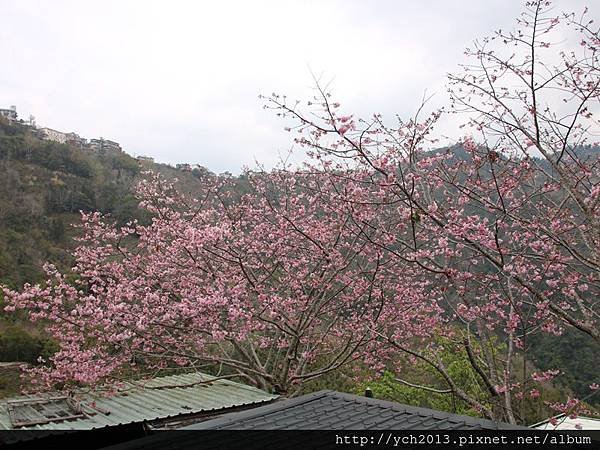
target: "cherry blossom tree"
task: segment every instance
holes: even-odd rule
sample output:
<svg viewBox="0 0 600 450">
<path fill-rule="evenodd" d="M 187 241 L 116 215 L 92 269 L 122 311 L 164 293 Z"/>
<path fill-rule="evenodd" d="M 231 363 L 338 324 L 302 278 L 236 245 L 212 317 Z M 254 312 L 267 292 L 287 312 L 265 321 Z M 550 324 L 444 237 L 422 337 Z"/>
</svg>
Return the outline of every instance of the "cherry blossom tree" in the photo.
<svg viewBox="0 0 600 450">
<path fill-rule="evenodd" d="M 461 326 L 447 332 L 459 351 L 464 352 L 488 395 L 484 400 L 467 395 L 452 378 L 432 344 L 420 352 L 396 341 L 396 336 L 379 332 L 399 352 L 424 361 L 437 369 L 446 386 L 421 388 L 456 395 L 489 418 L 520 421 L 514 401 L 540 396 L 531 383 L 548 382 L 560 372 L 535 373 L 526 367 L 527 336 L 541 331 L 560 335 L 565 327 L 572 327 L 599 341 L 599 209 L 600 178 L 597 146 L 600 81 L 598 61 L 599 35 L 588 15 L 556 14 L 548 1 L 529 1 L 514 32 L 498 31 L 465 51 L 468 61 L 459 75 L 449 75 L 450 113 L 465 114 L 468 133 L 453 149 L 435 150 L 434 126 L 442 109 L 421 120 L 423 106 L 412 119 L 389 127 L 378 114 L 367 120 L 344 114 L 329 93 L 317 85 L 317 95 L 305 105 L 274 94 L 264 102 L 290 123 L 287 130 L 298 134 L 294 141 L 307 149 L 315 168 L 328 174 L 354 212 L 352 218 L 365 240 L 402 265 L 413 266 L 415 280 L 430 279 L 433 297 L 442 296 L 439 305 L 445 312 L 445 319 Z M 581 403 L 571 398 L 566 403 L 550 405 L 555 409 L 570 413 Z M 377 215 L 363 215 L 365 205 L 377 209 Z M 514 365 L 518 355 L 523 364 L 518 370 Z M 503 340 L 502 351 L 498 351 L 497 336 Z"/>
<path fill-rule="evenodd" d="M 42 320 L 61 347 L 48 364 L 33 369 L 34 380 L 42 388 L 90 385 L 118 380 L 133 368 L 143 375 L 167 368 L 219 368 L 219 376 L 238 376 L 264 389 L 290 395 L 299 392 L 302 384 L 360 358 L 375 363 L 371 349 L 381 347 L 374 325 L 381 321 L 402 331 L 400 339 L 413 339 L 430 334 L 438 318 L 436 301 L 427 299 L 426 285 L 411 283 L 410 269 L 388 264 L 391 259 L 377 248 L 357 239 L 346 203 L 340 201 L 320 173 L 247 173 L 251 192 L 240 197 L 234 192 L 231 180 L 208 179 L 205 184 L 206 195 L 200 199 L 187 199 L 169 183 L 154 174 L 140 184 L 138 190 L 142 206 L 155 215 L 149 226 L 134 222 L 120 228 L 98 213 L 83 214 L 83 233 L 75 253 L 76 263 L 69 277 L 47 266 L 49 278 L 45 286 L 25 286 L 21 293 L 4 289 L 9 307 L 25 309 L 32 320 Z"/>
</svg>

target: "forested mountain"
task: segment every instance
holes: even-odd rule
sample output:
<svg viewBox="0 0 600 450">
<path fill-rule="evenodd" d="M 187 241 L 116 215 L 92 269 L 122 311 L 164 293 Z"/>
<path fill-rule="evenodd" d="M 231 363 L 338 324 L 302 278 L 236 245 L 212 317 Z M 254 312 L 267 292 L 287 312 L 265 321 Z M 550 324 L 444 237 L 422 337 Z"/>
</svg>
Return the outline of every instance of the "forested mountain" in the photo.
<svg viewBox="0 0 600 450">
<path fill-rule="evenodd" d="M 67 265 L 69 260 L 67 249 L 73 244 L 72 238 L 75 231 L 70 225 L 78 222 L 79 211 L 98 211 L 111 214 L 117 222 L 122 223 L 135 218 L 144 220 L 143 213 L 139 209 L 131 189 L 142 171 L 149 169 L 160 172 L 171 179 L 177 177 L 184 188 L 192 192 L 197 186 L 197 178 L 209 173 L 199 169 L 187 173 L 163 164 L 142 165 L 134 158 L 124 152 L 103 154 L 38 139 L 27 127 L 0 122 L 0 226 L 0 282 L 9 285 L 18 285 L 41 280 L 43 262 L 49 261 L 61 267 Z"/>
</svg>

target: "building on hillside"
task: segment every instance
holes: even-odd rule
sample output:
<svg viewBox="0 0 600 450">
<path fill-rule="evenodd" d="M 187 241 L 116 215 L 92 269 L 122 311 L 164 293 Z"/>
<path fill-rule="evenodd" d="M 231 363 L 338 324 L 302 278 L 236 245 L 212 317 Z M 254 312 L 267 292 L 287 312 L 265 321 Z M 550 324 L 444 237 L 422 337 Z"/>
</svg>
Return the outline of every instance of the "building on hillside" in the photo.
<svg viewBox="0 0 600 450">
<path fill-rule="evenodd" d="M 43 140 L 48 140 L 60 143 L 67 143 L 67 134 L 50 128 L 45 127 L 43 128 L 39 128 L 38 130 Z"/>
<path fill-rule="evenodd" d="M 103 146 L 103 140 L 101 139 L 90 139 L 89 143 L 89 147 L 91 150 L 98 151 L 98 152 L 102 150 Z"/>
<path fill-rule="evenodd" d="M 99 139 L 90 139 L 89 145 L 91 149 L 100 153 L 111 152 L 122 152 L 122 149 L 119 143 L 109 140 L 100 137 Z"/>
<path fill-rule="evenodd" d="M 9 109 L 1 109 L 0 107 L 0 116 L 4 117 L 10 121 L 16 121 L 18 116 L 16 106 L 12 105 Z"/>
<path fill-rule="evenodd" d="M 149 165 L 154 164 L 154 160 L 155 161 L 153 157 L 145 156 L 139 156 L 136 158 L 141 165 Z"/>
<path fill-rule="evenodd" d="M 44 431 L 88 431 L 83 437 L 90 440 L 89 429 L 109 434 L 121 441 L 126 434 L 130 440 L 146 435 L 150 428 L 171 428 L 207 419 L 223 413 L 269 403 L 279 397 L 253 387 L 222 378 L 196 372 L 124 383 L 113 396 L 106 396 L 100 391 L 73 393 L 50 393 L 43 395 L 32 395 L 0 400 L 0 431 L 4 441 L 19 441 L 33 437 L 40 438 Z M 65 436 L 65 443 L 76 442 L 77 433 L 70 433 Z M 21 432 L 21 430 L 37 431 L 33 435 Z M 12 434 L 5 430 L 15 430 Z M 50 438 L 57 438 L 54 433 Z"/>
<path fill-rule="evenodd" d="M 77 134 L 73 132 L 71 133 L 66 134 L 66 142 L 70 145 L 75 146 L 81 148 L 83 148 L 87 146 L 87 139 L 81 137 Z"/>
</svg>

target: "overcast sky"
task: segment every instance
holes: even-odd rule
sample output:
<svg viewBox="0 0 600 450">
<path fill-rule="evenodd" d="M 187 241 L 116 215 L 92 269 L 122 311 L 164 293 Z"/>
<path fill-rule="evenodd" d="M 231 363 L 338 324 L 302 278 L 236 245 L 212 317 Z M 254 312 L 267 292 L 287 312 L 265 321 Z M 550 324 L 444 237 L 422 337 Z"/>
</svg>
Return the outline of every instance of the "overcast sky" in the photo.
<svg viewBox="0 0 600 450">
<path fill-rule="evenodd" d="M 456 71 L 466 45 L 495 29 L 513 27 L 524 2 L 516 0 L 484 0 L 240 1 L 199 2 L 195 1 L 27 1 L 0 0 L 0 108 L 16 104 L 21 119 L 33 114 L 39 125 L 69 132 L 74 131 L 87 138 L 102 137 L 120 142 L 128 154 L 152 156 L 164 163 L 196 162 L 214 171 L 238 172 L 243 165 L 253 166 L 255 159 L 269 167 L 291 146 L 291 138 L 273 113 L 263 110 L 258 95 L 274 92 L 305 100 L 312 96 L 311 70 L 329 80 L 344 113 L 368 116 L 374 113 L 412 115 L 425 90 L 435 95 L 432 105 L 445 103 L 445 73 Z M 567 8 L 581 10 L 587 2 L 576 0 L 556 1 L 556 11 Z"/>
</svg>

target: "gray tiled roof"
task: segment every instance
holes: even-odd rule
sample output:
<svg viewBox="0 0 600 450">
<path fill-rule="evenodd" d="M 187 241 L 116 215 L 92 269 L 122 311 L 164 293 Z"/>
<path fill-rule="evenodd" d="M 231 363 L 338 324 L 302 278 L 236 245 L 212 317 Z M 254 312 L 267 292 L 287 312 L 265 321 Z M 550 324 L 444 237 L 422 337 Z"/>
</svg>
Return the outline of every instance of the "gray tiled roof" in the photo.
<svg viewBox="0 0 600 450">
<path fill-rule="evenodd" d="M 414 429 L 445 430 L 487 430 L 510 429 L 528 429 L 509 424 L 434 410 L 409 406 L 397 403 L 332 391 L 320 391 L 292 399 L 277 401 L 268 405 L 241 412 L 229 413 L 217 418 L 182 428 L 188 430 L 276 430 L 280 429 L 295 430 L 316 430 L 320 429 L 337 430 L 410 430 Z"/>
<path fill-rule="evenodd" d="M 217 418 L 181 428 L 175 431 L 167 431 L 114 446 L 110 450 L 124 450 L 205 449 L 292 448 L 296 449 L 317 448 L 332 448 L 330 441 L 320 439 L 314 440 L 314 430 L 481 430 L 529 430 L 528 428 L 477 418 L 449 413 L 331 391 L 321 391 L 292 399 L 282 400 L 241 412 L 226 413 Z M 306 430 L 299 438 L 298 434 L 274 433 L 269 430 Z M 227 430 L 251 430 L 237 433 Z"/>
</svg>

